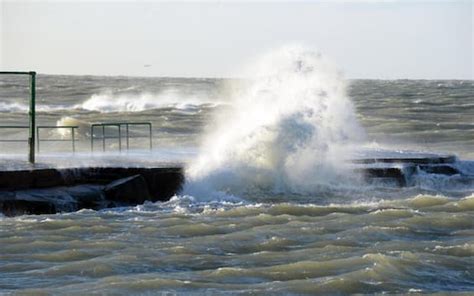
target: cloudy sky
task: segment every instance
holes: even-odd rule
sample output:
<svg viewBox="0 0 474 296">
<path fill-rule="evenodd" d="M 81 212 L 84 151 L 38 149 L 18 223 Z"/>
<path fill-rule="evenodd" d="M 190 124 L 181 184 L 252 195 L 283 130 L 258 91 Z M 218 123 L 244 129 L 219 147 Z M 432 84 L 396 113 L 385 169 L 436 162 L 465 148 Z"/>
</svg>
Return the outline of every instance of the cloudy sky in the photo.
<svg viewBox="0 0 474 296">
<path fill-rule="evenodd" d="M 347 78 L 370 78 L 391 79 L 406 78 L 439 79 L 473 79 L 473 18 L 474 10 L 472 1 L 290 1 L 262 1 L 258 3 L 247 1 L 184 2 L 140 1 L 131 2 L 99 1 L 42 1 L 0 0 L 1 19 L 0 28 L 0 70 L 35 70 L 41 73 L 66 74 L 201 77 L 234 77 L 240 65 L 260 54 L 286 44 L 302 43 L 318 49 L 333 60 L 345 73 Z"/>
</svg>

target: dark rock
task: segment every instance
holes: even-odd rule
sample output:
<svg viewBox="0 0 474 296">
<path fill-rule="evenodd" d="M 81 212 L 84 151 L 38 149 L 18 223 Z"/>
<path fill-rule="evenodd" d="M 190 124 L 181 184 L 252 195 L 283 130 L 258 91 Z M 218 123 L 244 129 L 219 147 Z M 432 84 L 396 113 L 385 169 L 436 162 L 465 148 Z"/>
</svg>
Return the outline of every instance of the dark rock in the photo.
<svg viewBox="0 0 474 296">
<path fill-rule="evenodd" d="M 122 204 L 127 205 L 134 205 L 141 204 L 147 200 L 151 200 L 152 198 L 149 192 L 147 183 L 145 179 L 142 175 L 135 175 L 130 177 L 120 179 L 112 182 L 104 187 L 104 193 L 106 199 L 114 202 L 118 205 Z"/>
<path fill-rule="evenodd" d="M 146 171 L 142 174 L 146 180 L 148 185 L 149 190 L 152 194 L 152 201 L 166 201 L 178 193 L 182 188 L 181 188 L 185 181 L 184 178 L 184 172 L 172 169 L 167 170 L 163 170 L 159 172 Z"/>
<path fill-rule="evenodd" d="M 371 158 L 355 159 L 350 162 L 357 164 L 365 164 L 386 163 L 396 163 L 419 164 L 447 164 L 456 162 L 456 157 L 452 155 L 440 156 L 426 155 L 428 156 L 410 157 L 381 157 Z"/>
<path fill-rule="evenodd" d="M 59 212 L 70 212 L 85 208 L 98 210 L 106 207 L 107 203 L 102 192 L 103 186 L 83 185 L 69 187 L 58 187 L 13 191 L 0 191 L 0 209 L 5 215 L 12 216 L 26 214 L 51 214 Z"/>
<path fill-rule="evenodd" d="M 13 170 L 0 171 L 0 211 L 7 215 L 36 214 L 49 214 L 57 212 L 69 212 L 85 208 L 97 210 L 109 207 L 120 206 L 127 206 L 141 204 L 146 200 L 155 201 L 166 201 L 180 190 L 184 180 L 184 174 L 182 168 L 176 167 L 143 168 L 101 167 L 82 167 L 84 168 Z"/>
<path fill-rule="evenodd" d="M 153 201 L 166 201 L 180 190 L 184 180 L 184 174 L 182 168 L 176 167 L 143 168 L 139 167 L 135 168 L 111 167 L 83 167 L 85 168 L 49 169 L 17 170 L 18 171 L 0 171 L 0 190 L 16 190 L 57 187 L 62 186 L 73 186 L 83 184 L 92 184 L 105 185 L 115 180 L 140 174 L 145 178 L 149 192 Z"/>
<path fill-rule="evenodd" d="M 101 209 L 106 208 L 108 204 L 103 193 L 103 186 L 91 185 L 81 185 L 79 186 L 69 187 L 64 190 L 71 196 L 72 196 L 75 201 L 77 210 L 82 209 L 88 209 L 97 210 Z"/>
<path fill-rule="evenodd" d="M 12 199 L 0 201 L 0 208 L 3 214 L 7 216 L 13 216 L 27 214 L 52 214 L 56 213 L 56 208 L 53 202 L 44 200 L 36 200 Z"/>
<path fill-rule="evenodd" d="M 136 175 L 140 175 L 145 178 L 152 201 L 167 201 L 174 195 L 181 190 L 181 187 L 184 182 L 184 174 L 181 168 L 176 168 L 172 167 L 170 168 L 91 168 L 81 174 L 79 181 L 85 183 L 91 184 L 96 183 L 103 184 L 122 178 Z"/>
<path fill-rule="evenodd" d="M 355 172 L 363 175 L 366 179 L 370 180 L 376 178 L 389 180 L 393 180 L 398 183 L 399 186 L 407 186 L 407 176 L 412 174 L 415 168 L 411 166 L 406 166 L 404 167 L 367 167 L 359 169 L 355 169 Z"/>
<path fill-rule="evenodd" d="M 92 208 L 96 209 L 103 208 L 104 200 L 102 193 L 103 186 L 98 187 L 96 186 L 79 185 L 74 187 L 55 187 L 39 189 L 21 190 L 11 192 L 0 191 L 0 210 L 6 215 L 13 216 L 27 214 L 51 214 L 59 212 L 67 212 L 76 211 L 82 208 Z"/>
<path fill-rule="evenodd" d="M 423 171 L 427 173 L 433 174 L 452 175 L 460 174 L 459 170 L 449 165 L 420 165 L 419 168 Z"/>
</svg>

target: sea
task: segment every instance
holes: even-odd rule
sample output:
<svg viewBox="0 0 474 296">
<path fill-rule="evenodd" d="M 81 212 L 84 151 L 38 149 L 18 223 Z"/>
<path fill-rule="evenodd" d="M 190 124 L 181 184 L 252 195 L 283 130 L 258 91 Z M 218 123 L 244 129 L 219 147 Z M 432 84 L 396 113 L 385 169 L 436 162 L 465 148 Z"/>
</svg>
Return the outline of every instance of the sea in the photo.
<svg viewBox="0 0 474 296">
<path fill-rule="evenodd" d="M 72 154 L 70 129 L 42 129 L 38 162 L 61 166 L 100 164 L 173 164 L 185 167 L 186 184 L 170 201 L 96 211 L 84 209 L 77 212 L 46 215 L 0 216 L 0 295 L 317 295 L 430 293 L 472 295 L 474 291 L 474 80 L 350 80 L 327 58 L 312 50 L 289 48 L 264 55 L 242 71 L 242 78 L 191 78 L 106 76 L 36 75 L 37 124 L 47 126 L 76 125 L 76 151 Z M 364 182 L 351 167 L 351 158 L 399 154 L 430 153 L 456 156 L 456 166 L 461 173 L 448 176 L 422 174 L 408 186 Z M 29 96 L 28 77 L 4 75 L 0 77 L 0 126 L 28 125 Z M 0 142 L 0 168 L 7 169 L 26 166 L 28 129 L 0 128 L 0 140 L 20 140 L 24 142 Z M 103 147 L 100 139 L 95 141 L 95 152 L 91 152 L 91 123 L 122 122 L 152 122 L 152 147 L 150 151 L 147 128 L 131 125 L 129 149 L 119 150 L 116 127 L 107 127 L 106 134 L 110 135 Z"/>
</svg>

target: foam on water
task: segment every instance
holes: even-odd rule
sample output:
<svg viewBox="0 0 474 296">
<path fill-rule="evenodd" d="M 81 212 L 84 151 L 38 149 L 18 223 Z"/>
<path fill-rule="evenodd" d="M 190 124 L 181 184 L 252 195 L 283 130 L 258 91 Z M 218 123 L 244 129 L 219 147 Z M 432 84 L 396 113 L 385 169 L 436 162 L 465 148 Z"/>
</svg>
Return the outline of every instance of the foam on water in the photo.
<svg viewBox="0 0 474 296">
<path fill-rule="evenodd" d="M 204 105 L 209 106 L 215 106 L 221 103 L 210 100 L 203 99 L 196 96 L 191 96 L 183 97 L 183 94 L 176 93 L 172 91 L 169 91 L 158 94 L 147 93 L 131 94 L 115 94 L 111 92 L 106 92 L 98 94 L 93 94 L 89 99 L 82 103 L 74 106 L 75 109 L 79 109 L 91 111 L 96 111 L 105 113 L 112 112 L 139 112 L 152 109 L 165 108 L 175 108 L 180 110 L 191 111 L 197 109 Z"/>
<path fill-rule="evenodd" d="M 90 111 L 104 113 L 130 113 L 165 108 L 170 108 L 190 112 L 197 112 L 203 107 L 212 108 L 226 103 L 207 97 L 201 97 L 196 94 L 183 94 L 176 90 L 171 89 L 160 93 L 142 92 L 114 92 L 109 90 L 93 94 L 82 102 L 78 104 L 67 105 L 61 105 L 45 104 L 41 102 L 37 104 L 36 111 L 41 112 L 49 112 L 74 110 L 79 111 Z M 22 98 L 17 101 L 9 102 L 0 102 L 0 113 L 25 113 L 29 111 L 29 105 L 23 102 L 27 101 L 27 98 Z"/>
<path fill-rule="evenodd" d="M 27 105 L 13 102 L 13 103 L 4 102 L 0 102 L 0 112 L 26 112 L 28 111 L 28 107 Z"/>
<path fill-rule="evenodd" d="M 239 192 L 254 187 L 267 189 L 278 192 L 295 191 L 311 191 L 322 185 L 337 183 L 348 178 L 347 169 L 344 158 L 350 154 L 354 144 L 364 139 L 364 132 L 357 121 L 353 105 L 346 93 L 345 83 L 341 74 L 329 60 L 318 52 L 302 46 L 290 46 L 268 53 L 246 71 L 253 79 L 232 94 L 231 103 L 232 107 L 228 113 L 216 115 L 215 125 L 204 140 L 199 158 L 187 169 L 188 181 L 186 191 L 196 195 L 209 195 L 208 188 L 234 192 Z"/>
<path fill-rule="evenodd" d="M 27 113 L 29 110 L 29 105 L 23 103 L 17 102 L 0 102 L 0 113 Z M 36 108 L 37 113 L 38 112 L 50 112 L 55 111 L 68 110 L 70 106 L 65 106 L 61 105 L 57 106 L 49 105 L 45 105 L 39 104 Z"/>
</svg>

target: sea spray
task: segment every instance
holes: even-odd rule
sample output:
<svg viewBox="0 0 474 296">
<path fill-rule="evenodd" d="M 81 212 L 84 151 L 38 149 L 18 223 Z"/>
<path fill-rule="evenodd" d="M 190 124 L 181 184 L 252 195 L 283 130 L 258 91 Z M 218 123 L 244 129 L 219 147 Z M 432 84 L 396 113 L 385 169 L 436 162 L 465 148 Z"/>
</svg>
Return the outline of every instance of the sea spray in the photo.
<svg viewBox="0 0 474 296">
<path fill-rule="evenodd" d="M 345 182 L 349 175 L 345 160 L 351 152 L 353 145 L 364 138 L 364 133 L 356 118 L 353 104 L 346 94 L 345 82 L 342 75 L 332 63 L 318 52 L 302 46 L 290 46 L 268 53 L 246 71 L 246 76 L 251 78 L 244 83 L 240 82 L 240 89 L 236 89 L 230 99 L 232 107 L 224 114 L 216 115 L 214 128 L 204 139 L 199 157 L 187 169 L 188 182 L 185 191 L 194 195 L 209 194 L 208 189 L 227 192 L 239 192 L 256 189 L 270 190 L 274 192 L 290 192 L 312 191 L 325 184 Z"/>
<path fill-rule="evenodd" d="M 85 121 L 75 118 L 68 116 L 63 116 L 56 122 L 56 126 L 76 126 L 78 127 L 75 132 L 75 136 L 81 139 L 85 139 L 90 136 L 90 128 L 91 124 Z M 71 139 L 71 129 L 67 128 L 59 128 L 50 131 L 57 133 L 63 139 Z"/>
</svg>

